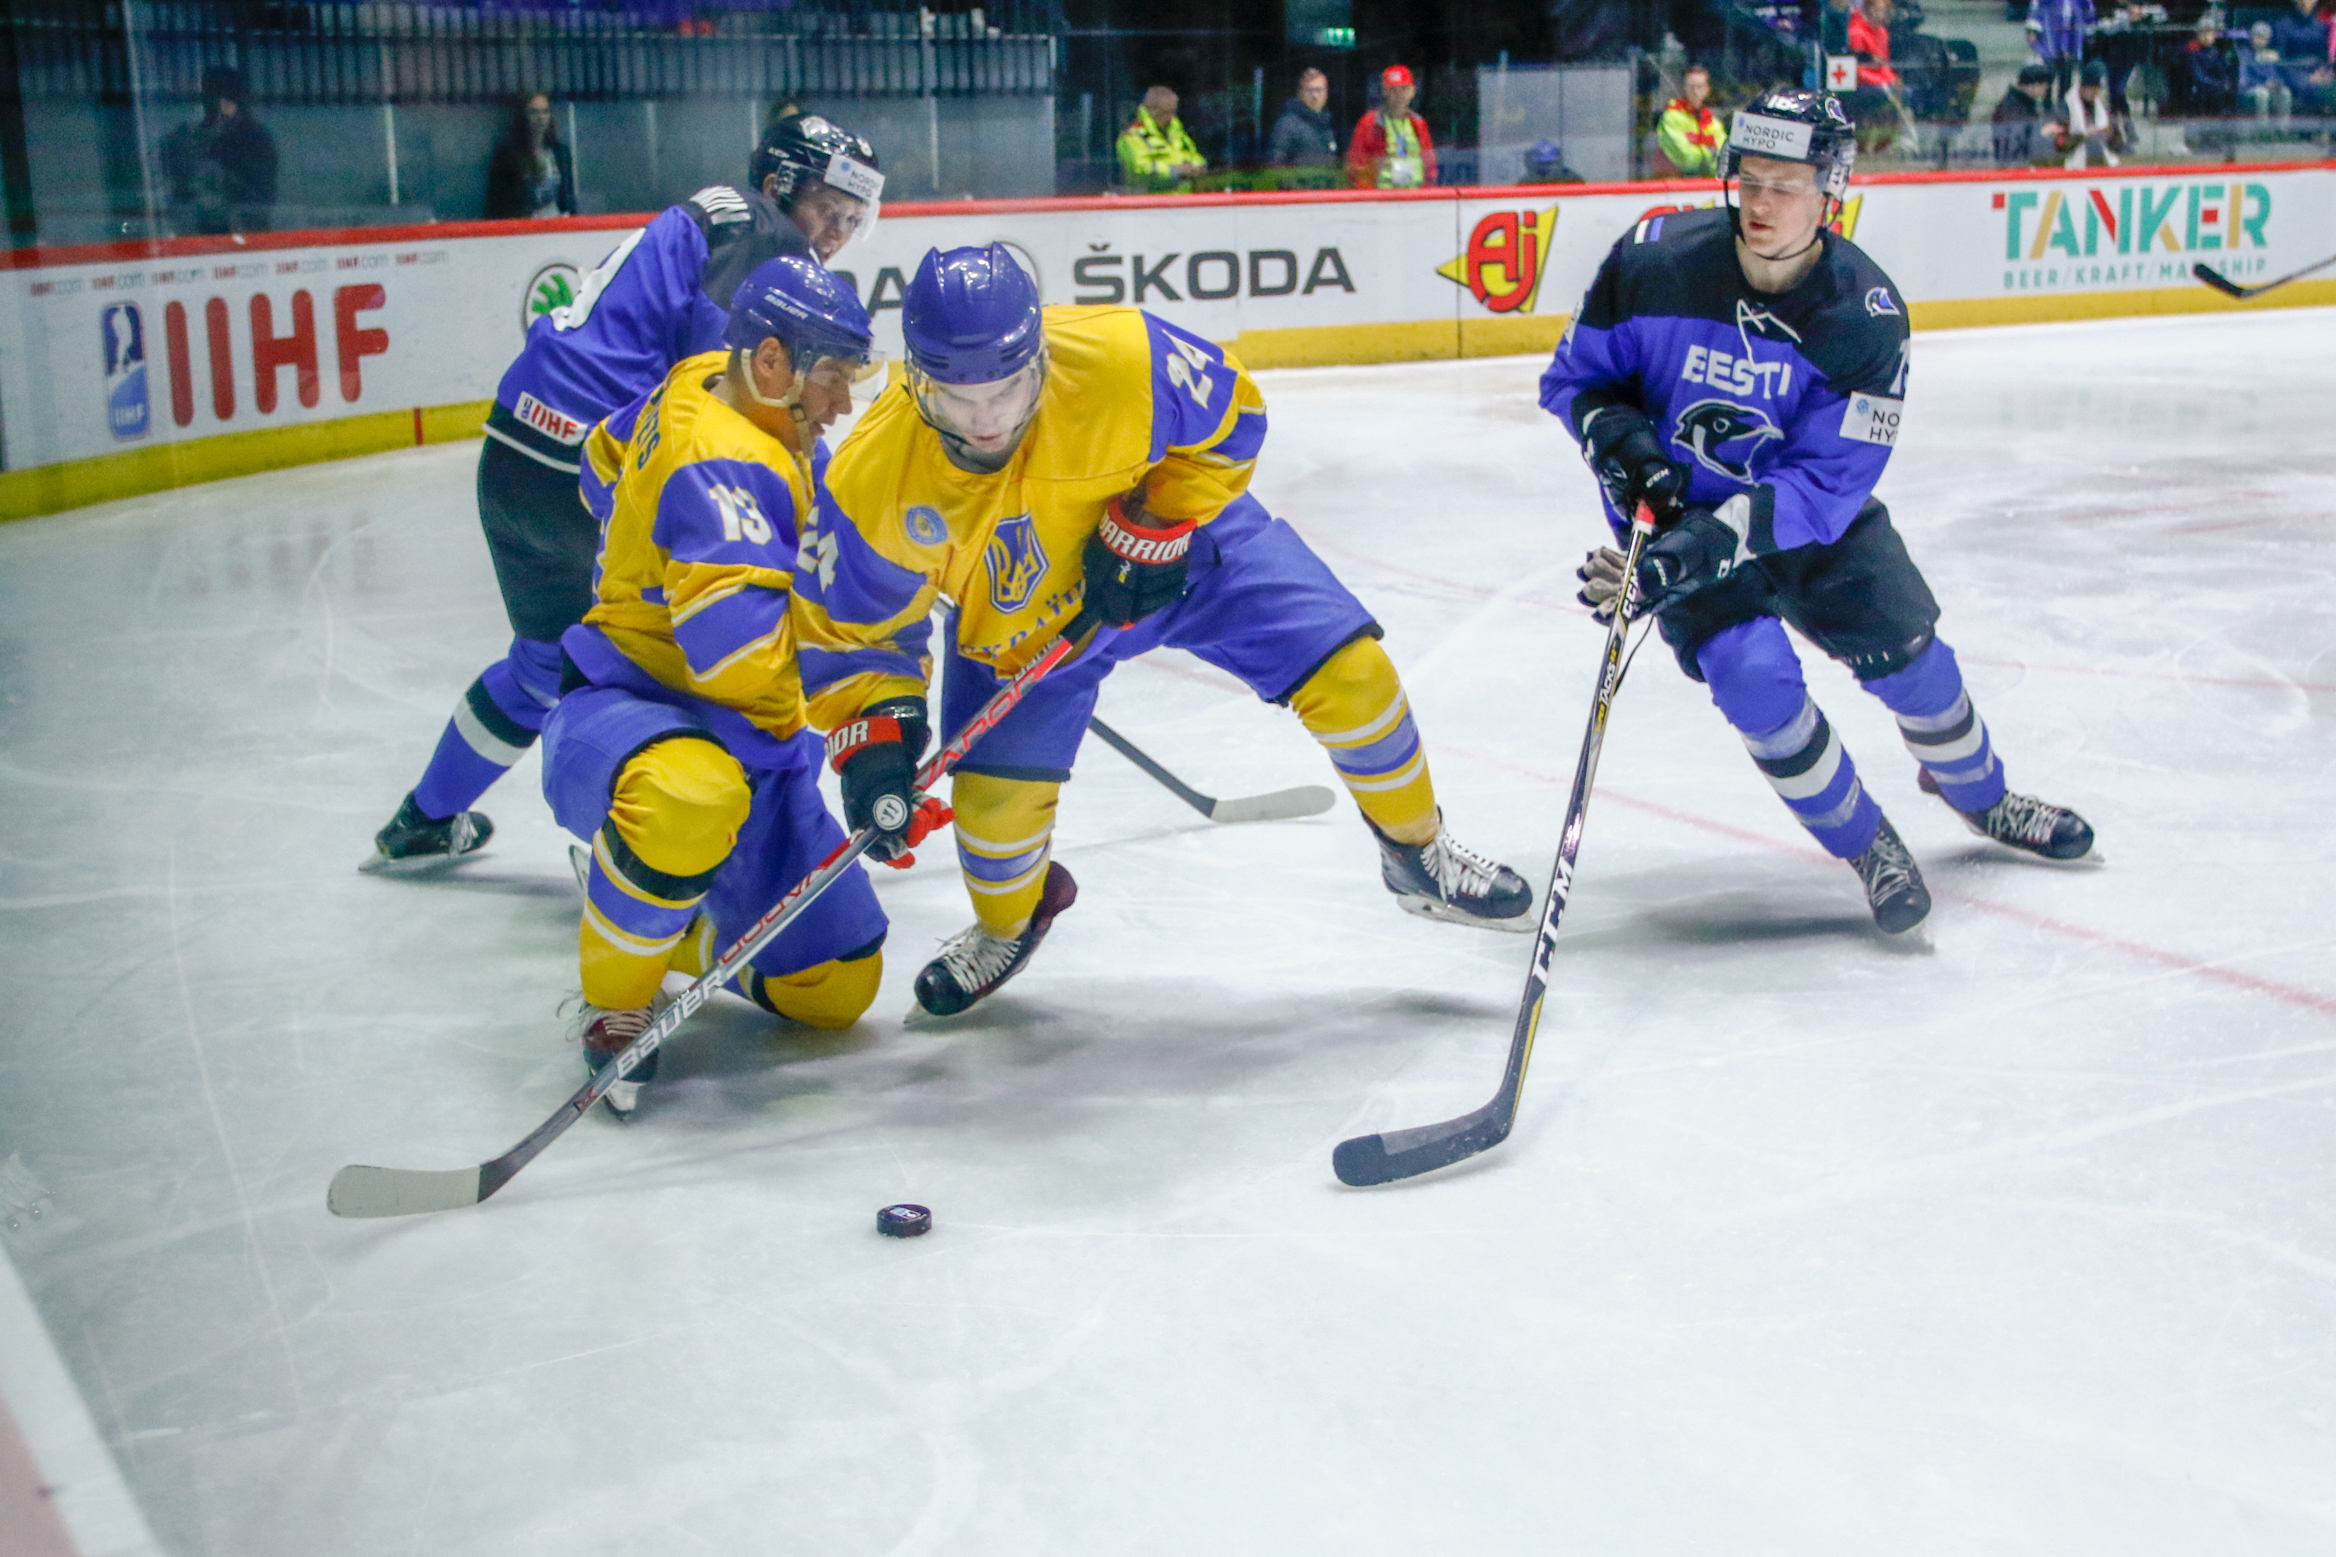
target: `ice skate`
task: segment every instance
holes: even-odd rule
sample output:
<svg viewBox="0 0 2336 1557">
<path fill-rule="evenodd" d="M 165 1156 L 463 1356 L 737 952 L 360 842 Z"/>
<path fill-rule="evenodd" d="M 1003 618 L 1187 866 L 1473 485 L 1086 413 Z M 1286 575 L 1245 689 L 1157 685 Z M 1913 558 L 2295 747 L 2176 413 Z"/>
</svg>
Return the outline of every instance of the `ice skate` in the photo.
<svg viewBox="0 0 2336 1557">
<path fill-rule="evenodd" d="M 362 872 L 399 874 L 452 862 L 479 850 L 492 838 L 493 824 L 482 812 L 464 811 L 443 820 L 426 818 L 410 792 L 392 819 L 375 836 L 375 853 L 358 866 Z"/>
<path fill-rule="evenodd" d="M 1956 811 L 1973 833 L 2049 860 L 2073 860 L 2086 856 L 2092 849 L 2095 834 L 2089 824 L 2076 812 L 2007 790 L 1997 803 L 1982 813 Z M 1925 792 L 1945 798 L 1927 768 L 1920 773 L 1918 783 Z"/>
<path fill-rule="evenodd" d="M 1373 828 L 1381 852 L 1383 881 L 1406 911 L 1431 919 L 1504 931 L 1525 932 L 1535 928 L 1528 915 L 1534 901 L 1531 886 L 1513 870 L 1463 847 L 1450 837 L 1439 812 L 1437 835 L 1426 844 L 1410 845 L 1395 842 Z"/>
<path fill-rule="evenodd" d="M 575 1016 L 568 1035 L 582 1044 L 588 1073 L 596 1074 L 641 1035 L 653 1021 L 658 1007 L 610 1010 L 582 1002 Z M 642 1085 L 655 1077 L 661 1052 L 653 1051 L 624 1078 L 614 1083 L 601 1098 L 611 1113 L 620 1119 L 629 1118 L 637 1108 Z"/>
<path fill-rule="evenodd" d="M 1848 862 L 1862 881 L 1875 925 L 1887 935 L 1903 935 L 1922 923 L 1931 908 L 1931 900 L 1914 859 L 1885 816 L 1869 849 Z"/>
<path fill-rule="evenodd" d="M 1050 861 L 1041 894 L 1027 927 L 1017 936 L 1005 938 L 992 935 L 978 922 L 945 943 L 939 955 L 920 971 L 913 990 L 922 1009 L 936 1016 L 952 1016 L 965 1010 L 1021 971 L 1047 933 L 1054 919 L 1076 901 L 1077 883 L 1063 865 Z"/>
</svg>

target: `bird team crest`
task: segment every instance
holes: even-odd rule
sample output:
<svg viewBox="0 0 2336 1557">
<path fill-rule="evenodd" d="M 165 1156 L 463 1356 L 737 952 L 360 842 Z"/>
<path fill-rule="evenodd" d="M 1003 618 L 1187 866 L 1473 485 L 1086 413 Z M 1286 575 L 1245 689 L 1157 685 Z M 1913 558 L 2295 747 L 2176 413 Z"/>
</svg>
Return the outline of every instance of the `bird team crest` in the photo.
<svg viewBox="0 0 2336 1557">
<path fill-rule="evenodd" d="M 1782 430 L 1763 412 L 1725 400 L 1707 399 L 1692 403 L 1680 413 L 1671 436 L 1674 443 L 1691 451 L 1700 464 L 1733 480 L 1748 484 L 1754 481 L 1753 463 L 1763 443 L 1783 437 Z"/>
<path fill-rule="evenodd" d="M 984 551 L 993 605 L 1002 612 L 1017 611 L 1028 603 L 1050 562 L 1038 539 L 1033 514 L 1026 513 L 1001 520 Z"/>
</svg>

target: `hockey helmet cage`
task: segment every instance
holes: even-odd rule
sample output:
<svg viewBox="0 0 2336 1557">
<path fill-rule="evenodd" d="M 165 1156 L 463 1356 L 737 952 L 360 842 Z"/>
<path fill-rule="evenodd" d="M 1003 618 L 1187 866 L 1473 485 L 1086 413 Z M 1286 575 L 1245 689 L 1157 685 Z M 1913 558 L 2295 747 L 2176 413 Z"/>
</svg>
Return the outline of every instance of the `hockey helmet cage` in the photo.
<svg viewBox="0 0 2336 1557">
<path fill-rule="evenodd" d="M 1836 97 L 1803 88 L 1778 88 L 1764 91 L 1733 116 L 1721 170 L 1723 179 L 1737 179 L 1742 157 L 1755 156 L 1815 166 L 1821 192 L 1837 201 L 1845 198 L 1856 156 L 1855 130 Z"/>
</svg>

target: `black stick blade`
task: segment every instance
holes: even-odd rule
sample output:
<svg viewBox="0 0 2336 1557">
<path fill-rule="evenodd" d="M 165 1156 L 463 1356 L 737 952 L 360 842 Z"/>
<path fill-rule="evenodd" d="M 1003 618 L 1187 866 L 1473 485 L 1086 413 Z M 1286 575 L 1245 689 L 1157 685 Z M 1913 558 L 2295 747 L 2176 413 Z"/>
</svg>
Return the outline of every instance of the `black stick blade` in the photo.
<svg viewBox="0 0 2336 1557">
<path fill-rule="evenodd" d="M 423 1214 L 476 1204 L 501 1185 L 484 1185 L 484 1171 L 477 1167 L 456 1170 L 412 1171 L 351 1164 L 337 1171 L 328 1189 L 327 1208 L 336 1216 L 357 1219 Z"/>
<path fill-rule="evenodd" d="M 1469 1114 L 1441 1124 L 1347 1139 L 1333 1151 L 1333 1169 L 1339 1180 L 1352 1187 L 1368 1187 L 1413 1177 L 1468 1159 L 1500 1143 L 1508 1135 L 1513 1119 L 1496 1101 Z"/>
<path fill-rule="evenodd" d="M 2196 279 L 2233 298 L 2244 299 L 2249 293 L 2249 289 L 2233 282 L 2204 263 L 2194 264 L 2192 273 Z"/>
</svg>

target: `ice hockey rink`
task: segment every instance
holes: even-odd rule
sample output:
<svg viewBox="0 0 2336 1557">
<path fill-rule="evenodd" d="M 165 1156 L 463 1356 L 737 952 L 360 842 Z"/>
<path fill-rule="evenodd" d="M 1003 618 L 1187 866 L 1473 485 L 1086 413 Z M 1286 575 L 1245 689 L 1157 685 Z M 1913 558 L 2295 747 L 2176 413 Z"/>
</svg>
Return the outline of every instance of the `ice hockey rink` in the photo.
<svg viewBox="0 0 2336 1557">
<path fill-rule="evenodd" d="M 0 1386 L 86 1557 L 1408 1553 L 2297 1554 L 2336 1550 L 2336 968 L 2330 955 L 2336 310 L 1934 333 L 1918 339 L 1906 432 L 1882 488 L 1927 575 L 2014 786 L 2081 809 L 2099 829 L 2101 864 L 2053 867 L 1980 842 L 1916 785 L 1887 713 L 1828 662 L 1809 677 L 1936 894 L 1925 945 L 1885 947 L 1846 868 L 1818 854 L 1657 642 L 1618 700 L 1518 1132 L 1462 1168 L 1372 1191 L 1334 1182 L 1336 1141 L 1474 1108 L 1498 1079 L 1531 942 L 1405 917 L 1351 808 L 1299 823 L 1214 827 L 1094 741 L 1064 802 L 1057 848 L 1083 892 L 1021 979 L 956 1023 L 904 1024 L 915 968 L 970 916 L 946 847 L 877 885 L 894 921 L 883 996 L 854 1031 L 810 1036 L 727 1000 L 685 1027 L 632 1123 L 589 1117 L 486 1205 L 403 1221 L 337 1221 L 323 1191 L 342 1163 L 459 1168 L 511 1146 L 582 1080 L 554 1009 L 574 984 L 575 889 L 531 759 L 489 797 L 490 852 L 435 880 L 354 871 L 505 627 L 471 503 L 472 445 L 289 470 L 0 528 L 0 1232 Z M 1257 486 L 1375 610 L 1410 690 L 1455 831 L 1545 885 L 1603 636 L 1572 600 L 1593 488 L 1521 359 L 1261 374 L 1274 419 Z M 1163 654 L 1114 676 L 1100 713 L 1188 781 L 1221 796 L 1331 780 L 1296 721 L 1190 657 Z M 878 1206 L 930 1204 L 930 1237 L 880 1239 Z"/>
</svg>

